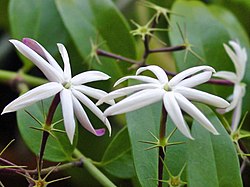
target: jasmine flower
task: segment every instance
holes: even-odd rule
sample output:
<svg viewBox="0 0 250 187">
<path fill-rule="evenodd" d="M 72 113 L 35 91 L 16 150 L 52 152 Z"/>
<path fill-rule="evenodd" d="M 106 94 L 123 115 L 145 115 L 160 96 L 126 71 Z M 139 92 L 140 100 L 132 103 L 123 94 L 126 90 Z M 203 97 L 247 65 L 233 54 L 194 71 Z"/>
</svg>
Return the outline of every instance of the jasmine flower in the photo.
<svg viewBox="0 0 250 187">
<path fill-rule="evenodd" d="M 126 80 L 131 79 L 142 81 L 144 83 L 126 87 L 114 91 L 105 96 L 96 103 L 98 105 L 116 98 L 123 96 L 130 95 L 130 96 L 111 106 L 104 111 L 104 115 L 107 116 L 130 112 L 162 100 L 165 108 L 174 123 L 183 135 L 193 140 L 190 131 L 185 121 L 181 110 L 184 111 L 196 120 L 208 130 L 214 134 L 218 134 L 218 133 L 211 123 L 199 109 L 193 104 L 189 100 L 200 102 L 221 108 L 224 108 L 229 106 L 228 102 L 221 98 L 205 92 L 194 89 L 192 88 L 206 82 L 210 79 L 214 69 L 208 66 L 201 66 L 190 68 L 176 75 L 169 81 L 167 76 L 163 69 L 154 65 L 143 67 L 138 69 L 135 76 L 127 76 L 120 79 L 113 85 L 115 86 Z M 140 74 L 147 70 L 151 71 L 156 77 L 156 78 L 140 75 Z"/>
<path fill-rule="evenodd" d="M 97 136 L 101 136 L 105 133 L 105 129 L 94 129 L 88 117 L 81 104 L 82 103 L 94 113 L 98 118 L 104 122 L 110 133 L 111 133 L 111 127 L 109 122 L 102 112 L 87 96 L 97 99 L 99 99 L 108 94 L 101 90 L 84 85 L 86 83 L 102 80 L 106 80 L 110 78 L 108 75 L 98 71 L 90 71 L 84 72 L 72 77 L 71 68 L 67 51 L 63 44 L 57 44 L 60 53 L 64 63 L 64 71 L 51 55 L 37 42 L 26 37 L 22 42 L 15 40 L 9 40 L 17 49 L 21 53 L 34 63 L 43 73 L 50 82 L 35 88 L 20 96 L 5 107 L 2 114 L 19 110 L 39 101 L 55 95 L 59 93 L 66 133 L 71 143 L 73 142 L 73 138 L 75 131 L 75 121 L 74 114 L 84 128 Z M 107 103 L 112 104 L 115 102 L 111 100 Z"/>
<path fill-rule="evenodd" d="M 239 124 L 241 115 L 242 100 L 245 94 L 245 89 L 246 85 L 242 82 L 245 72 L 247 57 L 246 49 L 241 47 L 237 42 L 233 41 L 229 41 L 229 45 L 233 48 L 231 49 L 228 45 L 224 44 L 224 47 L 227 53 L 231 59 L 235 67 L 236 72 L 224 71 L 220 71 L 214 74 L 213 76 L 225 79 L 230 81 L 234 83 L 234 89 L 233 94 L 229 96 L 229 100 L 231 101 L 230 106 L 220 112 L 228 112 L 234 110 L 232 122 L 232 131 L 236 130 Z"/>
</svg>

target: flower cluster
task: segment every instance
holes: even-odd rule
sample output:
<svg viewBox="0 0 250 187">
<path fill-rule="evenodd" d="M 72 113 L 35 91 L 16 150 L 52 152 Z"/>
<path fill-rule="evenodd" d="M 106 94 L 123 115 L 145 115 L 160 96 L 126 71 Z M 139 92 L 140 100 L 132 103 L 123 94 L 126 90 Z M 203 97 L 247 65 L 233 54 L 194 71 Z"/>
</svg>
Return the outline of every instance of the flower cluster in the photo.
<svg viewBox="0 0 250 187">
<path fill-rule="evenodd" d="M 218 132 L 206 117 L 191 101 L 201 102 L 222 109 L 226 112 L 231 110 L 236 107 L 240 108 L 245 89 L 245 87 L 241 82 L 243 78 L 246 61 L 247 58 L 245 48 L 241 49 L 239 45 L 235 42 L 230 41 L 229 44 L 235 49 L 235 54 L 226 44 L 224 47 L 234 63 L 236 69 L 236 73 L 224 71 L 216 73 L 212 67 L 208 66 L 201 66 L 193 67 L 183 71 L 176 75 L 170 80 L 163 69 L 155 65 L 148 66 L 139 68 L 134 76 L 126 76 L 118 80 L 114 86 L 115 86 L 129 79 L 137 80 L 144 83 L 134 85 L 119 89 L 109 93 L 84 85 L 86 83 L 102 80 L 106 80 L 111 77 L 99 71 L 90 71 L 84 72 L 72 77 L 68 53 L 62 44 L 58 44 L 58 48 L 64 63 L 64 69 L 62 69 L 52 56 L 38 43 L 31 39 L 25 38 L 22 42 L 15 40 L 9 40 L 21 53 L 29 59 L 42 71 L 50 82 L 31 90 L 17 98 L 5 107 L 2 113 L 13 112 L 31 105 L 36 102 L 59 94 L 66 132 L 72 144 L 75 131 L 75 115 L 83 127 L 95 135 L 100 136 L 105 133 L 105 129 L 94 129 L 87 115 L 82 106 L 82 104 L 91 110 L 106 126 L 111 134 L 111 127 L 107 117 L 136 110 L 156 102 L 162 101 L 166 111 L 181 133 L 192 140 L 193 138 L 181 112 L 183 111 L 190 115 L 208 130 L 214 134 L 218 134 Z M 231 104 L 219 97 L 193 88 L 206 82 L 211 78 L 214 72 L 214 76 L 231 80 L 235 85 Z M 96 106 L 105 102 L 112 105 L 103 112 Z M 140 75 L 145 71 L 150 71 L 154 74 L 156 78 Z M 123 96 L 128 96 L 116 104 L 113 100 Z M 99 100 L 95 105 L 87 96 Z M 237 109 L 237 115 L 240 115 L 240 109 Z"/>
</svg>

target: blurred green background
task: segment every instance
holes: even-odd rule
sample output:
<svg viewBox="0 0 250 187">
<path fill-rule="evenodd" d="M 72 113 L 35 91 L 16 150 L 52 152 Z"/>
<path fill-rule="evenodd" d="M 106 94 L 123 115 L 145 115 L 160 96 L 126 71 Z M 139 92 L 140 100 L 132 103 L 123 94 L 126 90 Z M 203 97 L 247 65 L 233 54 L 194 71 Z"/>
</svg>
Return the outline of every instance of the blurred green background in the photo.
<svg viewBox="0 0 250 187">
<path fill-rule="evenodd" d="M 152 11 L 140 5 L 135 0 L 105 0 L 105 3 L 100 0 L 96 0 L 90 3 L 91 0 L 80 0 L 76 1 L 79 6 L 71 5 L 70 0 L 0 0 L 0 69 L 15 71 L 19 70 L 20 68 L 32 75 L 43 77 L 40 71 L 36 68 L 32 69 L 32 64 L 16 52 L 15 48 L 7 41 L 11 38 L 20 39 L 24 37 L 30 37 L 38 40 L 60 63 L 61 61 L 58 51 L 56 47 L 56 43 L 60 42 L 64 44 L 68 50 L 72 65 L 74 75 L 80 72 L 90 69 L 96 69 L 101 70 L 113 76 L 111 81 L 92 84 L 94 87 L 101 88 L 107 91 L 112 89 L 112 85 L 117 78 L 132 72 L 128 70 L 129 65 L 125 63 L 118 63 L 114 60 L 100 57 L 102 65 L 98 64 L 95 60 L 92 61 L 88 58 L 91 51 L 90 41 L 105 42 L 100 48 L 135 59 L 139 59 L 143 49 L 141 42 L 137 42 L 129 33 L 129 29 L 134 28 L 129 20 L 132 19 L 140 23 L 146 23 L 152 12 Z M 16 113 L 11 113 L 0 116 L 0 150 L 13 139 L 16 141 L 4 152 L 3 157 L 19 165 L 26 165 L 30 168 L 35 168 L 35 157 L 25 144 L 19 132 L 16 122 Z M 79 128 L 78 147 L 85 155 L 97 161 L 100 161 L 108 145 L 117 132 L 125 125 L 124 117 L 120 116 L 112 119 L 113 134 L 111 139 L 106 135 L 102 138 L 93 136 L 82 128 Z M 232 12 L 246 31 L 249 39 L 250 33 L 250 1 L 246 0 L 202 0 L 206 5 L 218 5 Z M 52 179 L 58 176 L 63 176 L 72 175 L 71 179 L 53 184 L 52 186 L 100 186 L 87 171 L 80 168 L 73 168 L 64 172 L 57 173 L 52 175 Z M 0 112 L 11 101 L 19 95 L 15 84 L 12 81 L 6 82 L 1 81 L 0 98 Z M 148 63 L 154 63 L 156 62 L 172 71 L 176 70 L 173 56 L 168 54 L 163 54 L 159 55 L 153 55 L 149 58 Z M 22 177 L 16 176 L 0 176 L 0 180 L 7 186 L 27 186 L 27 182 Z M 136 186 L 137 182 L 135 178 L 129 179 L 121 179 L 114 177 L 106 171 L 102 170 L 119 186 Z M 170 8 L 175 1 L 173 0 L 151 0 L 154 2 L 165 7 Z M 250 186 L 250 169 L 248 166 L 243 174 L 243 180 L 246 186 Z M 170 42 L 169 35 L 159 34 L 159 37 L 166 42 Z M 250 129 L 249 116 L 244 125 L 244 129 Z M 99 128 L 102 124 L 93 116 L 94 122 Z M 54 163 L 49 162 L 45 162 L 45 166 L 54 165 Z M 151 46 L 156 47 L 160 45 L 153 41 Z M 167 64 L 161 63 L 167 60 L 172 63 Z M 93 115 L 88 111 L 89 116 Z M 165 23 L 161 23 L 163 27 Z"/>
</svg>

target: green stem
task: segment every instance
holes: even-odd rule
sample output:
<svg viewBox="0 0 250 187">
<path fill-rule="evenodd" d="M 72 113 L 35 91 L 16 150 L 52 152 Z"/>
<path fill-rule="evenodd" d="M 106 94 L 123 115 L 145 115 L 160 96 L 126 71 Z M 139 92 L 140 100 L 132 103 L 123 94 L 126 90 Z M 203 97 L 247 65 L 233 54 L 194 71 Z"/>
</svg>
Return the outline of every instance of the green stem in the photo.
<svg viewBox="0 0 250 187">
<path fill-rule="evenodd" d="M 74 153 L 74 156 L 78 159 L 82 159 L 83 163 L 83 165 L 88 171 L 96 180 L 100 182 L 100 184 L 101 184 L 106 187 L 116 187 L 116 185 L 114 184 L 92 163 L 92 160 L 86 157 L 77 149 L 75 149 L 73 155 Z"/>
<path fill-rule="evenodd" d="M 29 84 L 29 85 L 34 86 L 38 86 L 48 82 L 47 80 L 33 76 L 28 75 L 24 73 L 19 72 L 15 72 L 4 70 L 0 70 L 0 83 L 2 83 L 7 84 L 16 79 L 22 80 Z"/>
</svg>

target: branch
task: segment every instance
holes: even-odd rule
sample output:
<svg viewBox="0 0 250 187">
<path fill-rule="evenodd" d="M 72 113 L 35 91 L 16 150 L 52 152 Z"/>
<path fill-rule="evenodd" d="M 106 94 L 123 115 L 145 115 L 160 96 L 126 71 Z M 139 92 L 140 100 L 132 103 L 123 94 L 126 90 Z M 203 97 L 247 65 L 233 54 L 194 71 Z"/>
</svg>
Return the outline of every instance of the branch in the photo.
<svg viewBox="0 0 250 187">
<path fill-rule="evenodd" d="M 8 84 L 12 81 L 19 80 L 17 81 L 21 80 L 27 83 L 32 86 L 38 86 L 48 82 L 47 80 L 33 76 L 28 75 L 24 73 L 8 71 L 6 70 L 0 70 L 0 83 Z"/>
<path fill-rule="evenodd" d="M 123 57 L 123 56 L 112 53 L 99 49 L 97 49 L 96 53 L 101 56 L 103 56 L 111 58 L 118 60 L 124 61 L 129 63 L 132 64 L 136 64 L 141 62 L 139 61 L 137 61 L 129 58 Z"/>
</svg>

